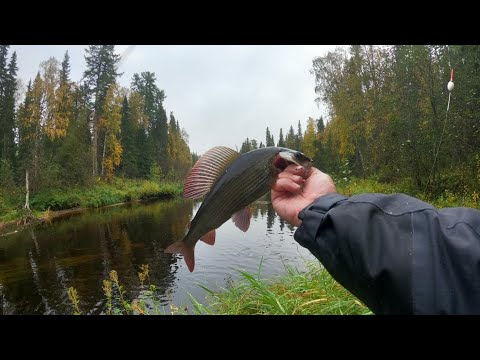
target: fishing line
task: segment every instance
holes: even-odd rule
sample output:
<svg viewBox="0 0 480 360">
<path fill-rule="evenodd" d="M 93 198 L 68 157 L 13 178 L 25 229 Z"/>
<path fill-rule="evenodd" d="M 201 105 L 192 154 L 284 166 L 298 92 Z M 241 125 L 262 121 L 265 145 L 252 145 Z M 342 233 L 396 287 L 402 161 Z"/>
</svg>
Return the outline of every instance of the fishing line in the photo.
<svg viewBox="0 0 480 360">
<path fill-rule="evenodd" d="M 449 49 L 448 44 L 447 46 L 448 60 L 449 66 L 451 70 L 451 78 L 447 86 L 449 93 L 449 94 L 446 113 L 445 117 L 444 124 L 440 138 L 439 144 L 434 157 L 434 160 L 424 192 L 426 193 L 427 190 L 430 183 L 431 177 L 433 173 L 440 149 L 443 139 L 447 123 L 448 114 L 450 106 L 451 98 L 451 94 L 454 87 L 453 78 L 454 80 L 454 71 L 452 67 L 451 68 Z"/>
</svg>

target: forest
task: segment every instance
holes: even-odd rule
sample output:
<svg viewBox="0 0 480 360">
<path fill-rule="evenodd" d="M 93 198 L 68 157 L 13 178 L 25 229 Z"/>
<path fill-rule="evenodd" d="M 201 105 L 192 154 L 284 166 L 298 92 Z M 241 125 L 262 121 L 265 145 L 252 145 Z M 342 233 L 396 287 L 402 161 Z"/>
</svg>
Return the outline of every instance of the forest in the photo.
<svg viewBox="0 0 480 360">
<path fill-rule="evenodd" d="M 13 206 L 18 208 L 20 200 L 25 198 L 25 192 L 35 194 L 51 189 L 60 191 L 74 187 L 88 187 L 100 181 L 111 182 L 115 176 L 130 179 L 147 179 L 158 182 L 165 181 L 173 182 L 183 178 L 192 165 L 192 156 L 188 144 L 188 135 L 171 112 L 168 117 L 163 104 L 166 97 L 165 92 L 157 86 L 157 80 L 153 72 L 134 73 L 130 88 L 124 88 L 118 85 L 120 55 L 116 54 L 114 45 L 93 45 L 85 49 L 86 69 L 81 80 L 75 83 L 70 77 L 70 59 L 67 51 L 62 62 L 52 57 L 41 63 L 35 79 L 29 81 L 23 94 L 19 84 L 16 52 L 9 54 L 9 45 L 1 45 L 0 53 L 0 212 Z M 29 207 L 28 196 L 24 206 Z"/>
<path fill-rule="evenodd" d="M 312 60 L 312 89 L 317 95 L 317 101 L 328 108 L 325 117 L 292 120 L 292 126 L 274 135 L 266 128 L 265 138 L 245 139 L 238 149 L 241 153 L 265 146 L 283 146 L 301 151 L 314 159 L 314 165 L 333 176 L 338 181 L 347 181 L 352 178 L 369 179 L 382 183 L 401 183 L 406 192 L 432 198 L 447 191 L 469 193 L 478 199 L 480 180 L 480 45 L 403 45 L 387 46 L 353 45 L 340 47 Z M 199 156 L 188 147 L 188 134 L 171 111 L 168 116 L 164 107 L 165 91 L 158 87 L 155 72 L 134 73 L 129 89 L 118 85 L 120 55 L 116 54 L 114 45 L 92 45 L 85 49 L 85 71 L 78 83 L 70 78 L 70 60 L 68 51 L 61 62 L 52 57 L 41 63 L 36 77 L 22 87 L 17 75 L 18 70 L 16 52 L 10 53 L 8 44 L 0 48 L 0 213 L 13 209 L 29 208 L 29 196 L 52 190 L 62 192 L 73 187 L 88 187 L 100 183 L 115 183 L 115 179 L 142 179 L 157 182 L 181 182 Z M 455 88 L 451 94 L 451 105 L 447 113 L 448 87 L 452 68 L 455 69 Z"/>
<path fill-rule="evenodd" d="M 338 180 L 356 178 L 373 179 L 382 183 L 402 183 L 408 192 L 430 198 L 446 192 L 469 192 L 478 200 L 480 175 L 480 45 L 455 46 L 437 45 L 428 46 L 424 45 L 368 46 L 355 45 L 347 47 L 339 47 L 334 51 L 313 59 L 311 71 L 315 79 L 316 100 L 328 106 L 328 118 L 308 118 L 304 132 L 300 120 L 284 132 L 281 128 L 275 144 L 274 135 L 266 128 L 265 142 L 246 138 L 241 147 L 242 153 L 258 147 L 276 145 L 297 149 L 314 158 L 314 165 L 333 176 Z M 447 113 L 449 93 L 447 87 L 453 67 L 455 75 L 450 107 Z"/>
</svg>

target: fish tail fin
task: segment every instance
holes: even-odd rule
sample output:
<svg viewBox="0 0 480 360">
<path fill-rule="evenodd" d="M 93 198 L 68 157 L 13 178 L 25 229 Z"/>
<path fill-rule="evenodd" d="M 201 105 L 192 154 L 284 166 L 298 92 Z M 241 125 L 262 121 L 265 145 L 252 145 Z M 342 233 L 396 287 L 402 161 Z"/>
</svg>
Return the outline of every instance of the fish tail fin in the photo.
<svg viewBox="0 0 480 360">
<path fill-rule="evenodd" d="M 194 247 L 190 247 L 186 245 L 186 243 L 182 240 L 181 240 L 174 243 L 167 247 L 164 251 L 166 253 L 174 254 L 175 253 L 183 255 L 185 261 L 188 268 L 190 272 L 193 272 L 195 264 L 194 249 Z"/>
</svg>

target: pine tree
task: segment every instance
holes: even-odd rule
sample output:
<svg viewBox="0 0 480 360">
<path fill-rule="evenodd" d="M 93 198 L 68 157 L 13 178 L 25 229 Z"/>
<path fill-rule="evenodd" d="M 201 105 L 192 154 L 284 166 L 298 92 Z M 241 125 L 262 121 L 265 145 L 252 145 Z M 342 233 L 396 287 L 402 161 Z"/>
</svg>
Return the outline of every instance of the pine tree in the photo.
<svg viewBox="0 0 480 360">
<path fill-rule="evenodd" d="M 173 112 L 170 112 L 170 119 L 169 128 L 169 132 L 178 132 L 179 129 L 177 127 L 177 122 L 174 117 Z"/>
<path fill-rule="evenodd" d="M 270 132 L 269 128 L 267 126 L 266 133 L 266 146 L 275 146 L 275 143 L 273 135 Z"/>
<path fill-rule="evenodd" d="M 317 133 L 322 133 L 325 129 L 324 121 L 322 115 L 320 118 L 316 120 Z"/>
<path fill-rule="evenodd" d="M 324 124 L 323 117 L 316 120 L 316 130 L 315 149 L 315 153 L 313 159 L 314 166 L 324 171 L 325 171 L 326 155 L 324 150 L 324 146 L 322 142 L 324 138 L 325 125 Z"/>
<path fill-rule="evenodd" d="M 161 103 L 159 103 L 158 108 L 156 112 L 153 127 L 150 135 L 152 140 L 152 144 L 154 152 L 155 163 L 164 171 L 168 168 L 167 159 L 168 132 L 167 117 L 166 112 Z"/>
<path fill-rule="evenodd" d="M 289 132 L 286 137 L 285 143 L 287 148 L 294 149 L 296 149 L 296 138 L 293 127 L 291 124 L 289 131 Z"/>
<path fill-rule="evenodd" d="M 144 160 L 146 161 L 145 166 L 149 163 L 149 167 L 153 166 L 160 168 L 160 172 L 165 172 L 168 166 L 167 161 L 168 131 L 168 121 L 166 112 L 163 106 L 163 102 L 166 97 L 164 91 L 159 89 L 156 83 L 155 73 L 149 72 L 142 72 L 139 76 L 138 72 L 133 75 L 131 87 L 133 91 L 137 92 L 144 98 L 144 112 L 146 116 L 146 134 L 139 134 L 139 140 L 143 143 L 139 143 L 139 147 L 144 147 L 143 152 L 145 156 Z"/>
<path fill-rule="evenodd" d="M 11 57 L 10 61 L 7 68 L 0 72 L 4 72 L 0 81 L 4 83 L 0 85 L 0 150 L 0 160 L 6 161 L 10 167 L 15 168 L 15 156 L 16 150 L 14 129 L 15 127 L 15 96 L 17 88 L 17 83 L 16 74 L 18 69 L 16 52 L 14 52 Z M 2 59 L 3 55 L 0 51 L 0 63 L 4 61 Z"/>
<path fill-rule="evenodd" d="M 81 86 L 72 91 L 72 117 L 67 130 L 66 136 L 61 143 L 55 155 L 55 161 L 61 166 L 64 185 L 69 186 L 85 185 L 90 184 L 92 179 L 91 164 L 92 153 L 91 136 L 89 126 L 89 118 L 90 110 L 88 106 L 87 91 Z"/>
<path fill-rule="evenodd" d="M 121 135 L 120 133 L 121 145 L 123 150 L 123 154 L 119 171 L 126 177 L 134 178 L 139 176 L 137 165 L 138 156 L 139 156 L 137 148 L 137 131 L 143 131 L 143 127 L 135 124 L 130 113 L 130 110 L 127 97 L 124 96 L 121 113 Z"/>
<path fill-rule="evenodd" d="M 277 146 L 280 147 L 284 147 L 286 146 L 285 141 L 283 136 L 283 132 L 282 128 L 280 129 L 279 140 Z"/>
<path fill-rule="evenodd" d="M 244 153 L 248 152 L 252 150 L 251 142 L 250 141 L 248 137 L 242 144 L 240 151 L 240 153 Z"/>
<path fill-rule="evenodd" d="M 297 133 L 295 137 L 295 149 L 299 151 L 302 151 L 303 136 L 301 124 L 300 120 L 299 119 L 298 124 Z"/>
<path fill-rule="evenodd" d="M 69 83 L 70 81 L 70 57 L 67 50 L 65 53 L 64 58 L 61 65 L 62 67 L 61 71 L 60 72 L 60 83 L 62 84 Z"/>
<path fill-rule="evenodd" d="M 92 123 L 93 137 L 93 175 L 96 176 L 99 174 L 98 169 L 98 163 L 102 164 L 103 156 L 102 146 L 105 141 L 105 135 L 101 130 L 99 126 L 99 119 L 103 116 L 104 102 L 109 88 L 121 74 L 117 72 L 118 64 L 120 60 L 120 55 L 114 53 L 114 45 L 90 45 L 86 52 L 85 58 L 87 65 L 87 69 L 84 73 L 85 83 L 88 87 L 91 107 L 93 111 Z"/>
<path fill-rule="evenodd" d="M 199 157 L 199 156 L 196 152 L 192 152 L 191 154 L 192 160 L 192 166 L 198 161 Z"/>
<path fill-rule="evenodd" d="M 184 131 L 180 129 L 178 123 L 171 112 L 170 117 L 167 152 L 168 166 L 168 178 L 171 180 L 177 180 L 182 179 L 187 175 L 192 163 L 192 159 L 190 154 L 190 150 L 187 143 L 188 139 L 188 134 Z"/>
</svg>

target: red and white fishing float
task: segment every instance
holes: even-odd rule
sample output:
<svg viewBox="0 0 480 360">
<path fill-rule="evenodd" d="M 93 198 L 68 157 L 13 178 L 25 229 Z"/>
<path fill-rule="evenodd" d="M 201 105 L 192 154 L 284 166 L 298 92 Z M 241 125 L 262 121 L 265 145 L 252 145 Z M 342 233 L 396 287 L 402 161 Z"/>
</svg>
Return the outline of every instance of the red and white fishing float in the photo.
<svg viewBox="0 0 480 360">
<path fill-rule="evenodd" d="M 454 88 L 454 81 L 453 83 L 454 75 L 454 69 L 452 69 L 451 74 L 451 78 L 447 85 L 447 88 L 450 93 Z"/>
<path fill-rule="evenodd" d="M 447 88 L 449 92 L 449 95 L 447 109 L 447 114 L 450 106 L 451 93 L 454 88 L 454 81 L 453 83 L 454 75 L 454 70 L 452 67 L 451 74 L 451 78 L 447 85 Z"/>
</svg>

